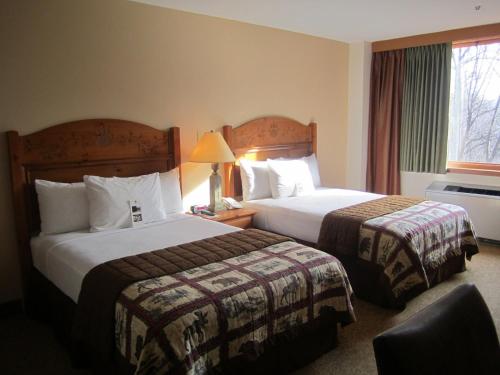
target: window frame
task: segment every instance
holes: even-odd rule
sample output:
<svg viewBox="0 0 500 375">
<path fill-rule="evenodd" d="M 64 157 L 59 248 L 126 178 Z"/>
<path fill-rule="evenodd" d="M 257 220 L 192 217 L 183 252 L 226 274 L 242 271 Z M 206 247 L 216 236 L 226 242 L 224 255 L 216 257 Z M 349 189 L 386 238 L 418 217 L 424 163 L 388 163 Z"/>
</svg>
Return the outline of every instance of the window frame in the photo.
<svg viewBox="0 0 500 375">
<path fill-rule="evenodd" d="M 453 173 L 470 174 L 494 176 L 500 176 L 500 164 L 494 163 L 465 162 L 463 161 L 453 161 L 447 160 L 446 165 L 447 169 L 447 173 Z M 452 42 L 452 48 L 459 48 L 482 45 L 496 43 L 500 43 L 500 36 L 493 37 L 489 37 L 456 41 Z"/>
<path fill-rule="evenodd" d="M 447 173 L 475 174 L 479 175 L 498 176 L 500 177 L 500 164 L 492 163 L 485 163 L 467 162 L 447 161 Z"/>
</svg>

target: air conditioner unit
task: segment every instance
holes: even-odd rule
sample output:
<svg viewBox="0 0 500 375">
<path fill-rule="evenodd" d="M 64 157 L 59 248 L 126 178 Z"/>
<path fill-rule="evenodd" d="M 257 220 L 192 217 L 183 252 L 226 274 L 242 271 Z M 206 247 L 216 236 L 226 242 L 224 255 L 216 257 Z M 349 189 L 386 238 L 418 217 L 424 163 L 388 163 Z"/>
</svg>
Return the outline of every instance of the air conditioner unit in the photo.
<svg viewBox="0 0 500 375">
<path fill-rule="evenodd" d="M 483 186 L 449 182 L 433 182 L 425 191 L 426 199 L 458 205 L 466 209 L 472 221 L 478 237 L 496 241 L 500 241 L 500 187 Z"/>
</svg>

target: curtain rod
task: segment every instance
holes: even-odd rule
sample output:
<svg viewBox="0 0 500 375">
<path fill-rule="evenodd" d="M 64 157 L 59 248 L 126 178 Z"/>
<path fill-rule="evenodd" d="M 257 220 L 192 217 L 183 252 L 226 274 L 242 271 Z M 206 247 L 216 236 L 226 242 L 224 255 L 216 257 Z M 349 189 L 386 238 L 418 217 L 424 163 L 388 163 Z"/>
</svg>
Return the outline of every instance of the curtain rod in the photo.
<svg viewBox="0 0 500 375">
<path fill-rule="evenodd" d="M 433 44 L 452 42 L 459 42 L 483 39 L 493 39 L 500 38 L 500 23 L 494 23 L 496 24 L 491 24 L 465 28 L 451 30 L 439 32 L 386 40 L 372 42 L 372 52 L 379 52 Z"/>
</svg>

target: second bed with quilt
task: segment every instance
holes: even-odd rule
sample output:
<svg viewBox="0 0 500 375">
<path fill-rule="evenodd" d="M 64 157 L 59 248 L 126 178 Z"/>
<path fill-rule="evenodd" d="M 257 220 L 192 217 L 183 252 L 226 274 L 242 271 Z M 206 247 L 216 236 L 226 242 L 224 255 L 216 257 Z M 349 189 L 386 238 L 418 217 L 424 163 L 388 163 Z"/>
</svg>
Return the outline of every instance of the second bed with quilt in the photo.
<svg viewBox="0 0 500 375">
<path fill-rule="evenodd" d="M 239 162 L 226 166 L 226 195 L 242 196 L 244 205 L 257 211 L 254 219 L 255 225 L 259 228 L 290 236 L 314 246 L 335 256 L 341 260 L 347 271 L 356 295 L 382 306 L 401 308 L 411 298 L 454 274 L 465 270 L 465 258 L 469 259 L 479 251 L 472 224 L 466 211 L 459 206 L 399 196 L 388 196 L 351 190 L 322 188 L 315 154 L 316 148 L 316 127 L 314 123 L 306 126 L 293 120 L 279 117 L 267 117 L 250 121 L 236 128 L 224 127 L 225 137 Z"/>
</svg>

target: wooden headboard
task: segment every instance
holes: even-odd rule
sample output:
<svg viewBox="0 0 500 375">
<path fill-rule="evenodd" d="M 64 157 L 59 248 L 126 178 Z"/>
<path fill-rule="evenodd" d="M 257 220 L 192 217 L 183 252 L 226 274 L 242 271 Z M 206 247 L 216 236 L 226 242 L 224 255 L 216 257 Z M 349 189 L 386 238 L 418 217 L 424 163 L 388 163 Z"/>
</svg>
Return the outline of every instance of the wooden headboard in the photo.
<svg viewBox="0 0 500 375">
<path fill-rule="evenodd" d="M 32 259 L 30 247 L 30 237 L 39 231 L 40 223 L 37 200 L 34 185 L 35 178 L 61 182 L 75 182 L 82 181 L 84 175 L 115 176 L 126 177 L 170 170 L 180 165 L 180 139 L 179 128 L 173 127 L 166 131 L 159 130 L 142 124 L 129 121 L 110 119 L 91 119 L 65 123 L 50 127 L 35 133 L 21 136 L 15 131 L 7 132 L 12 187 L 18 243 L 18 249 L 24 288 L 26 289 L 32 267 Z"/>
<path fill-rule="evenodd" d="M 317 125 L 313 122 L 307 125 L 288 118 L 276 116 L 270 116 L 254 119 L 234 128 L 229 125 L 223 126 L 223 136 L 237 159 L 244 156 L 253 160 L 264 160 L 268 158 L 308 156 L 312 153 L 317 153 Z M 241 179 L 238 163 L 228 163 L 224 164 L 225 178 L 225 196 L 240 198 L 242 194 Z"/>
</svg>

